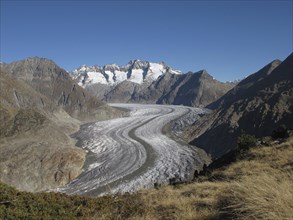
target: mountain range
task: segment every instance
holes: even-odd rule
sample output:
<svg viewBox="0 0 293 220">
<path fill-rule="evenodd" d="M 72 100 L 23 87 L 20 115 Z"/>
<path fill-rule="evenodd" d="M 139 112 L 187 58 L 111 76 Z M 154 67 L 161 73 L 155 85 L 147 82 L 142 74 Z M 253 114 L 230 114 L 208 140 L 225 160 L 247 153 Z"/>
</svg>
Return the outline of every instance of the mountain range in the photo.
<svg viewBox="0 0 293 220">
<path fill-rule="evenodd" d="M 272 131 L 281 125 L 292 127 L 293 99 L 293 54 L 290 54 L 284 61 L 274 60 L 261 69 L 238 83 L 223 83 L 216 80 L 204 70 L 194 72 L 182 73 L 169 67 L 164 63 L 154 63 L 136 60 L 129 62 L 126 66 L 108 65 L 101 67 L 95 66 L 89 67 L 83 66 L 69 73 L 50 60 L 43 58 L 30 58 L 8 64 L 1 63 L 0 90 L 0 180 L 22 190 L 31 191 L 39 191 L 62 186 L 70 181 L 80 174 L 85 161 L 85 151 L 76 147 L 74 142 L 69 135 L 78 130 L 81 123 L 124 116 L 125 112 L 110 107 L 104 102 L 125 102 L 171 104 L 206 107 L 212 110 L 210 114 L 204 115 L 186 130 L 183 134 L 183 138 L 191 144 L 203 149 L 214 158 L 218 158 L 237 147 L 237 139 L 243 132 L 259 137 L 271 135 Z"/>
<path fill-rule="evenodd" d="M 194 73 L 190 72 L 184 74 L 178 70 L 174 70 L 163 62 L 157 63 L 137 60 L 133 60 L 124 66 L 119 66 L 115 64 L 107 65 L 102 67 L 96 66 L 92 66 L 88 67 L 84 65 L 69 73 L 77 83 L 93 95 L 107 102 L 142 103 L 169 104 L 195 106 L 205 106 L 216 100 L 232 88 L 236 84 L 230 83 L 223 83 L 216 80 L 208 74 L 207 70 L 202 70 Z"/>
<path fill-rule="evenodd" d="M 207 107 L 215 110 L 209 115 L 204 116 L 201 120 L 197 121 L 185 134 L 190 143 L 205 150 L 214 158 L 218 158 L 237 147 L 237 138 L 243 133 L 253 135 L 257 137 L 270 136 L 274 130 L 280 126 L 284 126 L 292 129 L 293 121 L 293 54 L 291 54 L 282 62 L 279 60 L 274 60 L 255 73 L 250 75 L 239 83 L 231 90 L 215 102 L 207 106 Z"/>
</svg>

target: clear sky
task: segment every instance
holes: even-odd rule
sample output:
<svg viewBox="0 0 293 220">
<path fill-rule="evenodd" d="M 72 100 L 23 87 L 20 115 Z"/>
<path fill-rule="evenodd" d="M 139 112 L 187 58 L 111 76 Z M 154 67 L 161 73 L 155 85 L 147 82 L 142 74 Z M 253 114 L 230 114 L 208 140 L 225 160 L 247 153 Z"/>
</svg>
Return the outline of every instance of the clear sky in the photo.
<svg viewBox="0 0 293 220">
<path fill-rule="evenodd" d="M 43 57 L 52 59 L 60 66 L 67 70 L 72 70 L 83 64 L 90 65 L 101 65 L 113 63 L 120 65 L 127 64 L 129 60 L 137 59 L 155 62 L 163 61 L 173 68 L 184 72 L 205 69 L 218 80 L 223 81 L 240 79 L 256 71 L 274 59 L 285 59 L 292 51 L 292 0 L 232 1 L 175 1 L 152 0 L 140 1 L 79 1 L 53 0 L 49 1 L 1 0 L 1 55 L 0 60 L 7 63 L 33 56 Z"/>
</svg>

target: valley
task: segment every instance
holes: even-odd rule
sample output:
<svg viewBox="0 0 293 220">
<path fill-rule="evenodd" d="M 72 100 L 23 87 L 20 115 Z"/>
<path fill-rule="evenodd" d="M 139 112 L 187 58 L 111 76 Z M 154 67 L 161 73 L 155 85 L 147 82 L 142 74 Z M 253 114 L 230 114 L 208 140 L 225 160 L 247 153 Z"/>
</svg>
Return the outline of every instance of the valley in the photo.
<svg viewBox="0 0 293 220">
<path fill-rule="evenodd" d="M 293 219 L 293 55 L 292 51 L 293 1 L 179 1 L 94 1 L 22 1 L 0 0 L 0 220 L 30 219 L 113 220 L 246 220 L 250 219 L 269 220 Z"/>
<path fill-rule="evenodd" d="M 109 104 L 113 107 L 123 108 L 130 110 L 128 117 L 119 118 L 83 125 L 78 133 L 73 135 L 78 141 L 77 145 L 87 151 L 87 156 L 83 171 L 79 177 L 67 185 L 56 190 L 68 194 L 77 194 L 93 196 L 110 193 L 125 192 L 131 192 L 143 188 L 152 188 L 155 183 L 162 184 L 168 183 L 170 178 L 175 178 L 183 180 L 188 180 L 192 178 L 195 169 L 201 169 L 204 163 L 209 163 L 208 158 L 204 151 L 181 142 L 177 142 L 162 134 L 163 127 L 172 121 L 178 132 L 185 126 L 192 123 L 198 119 L 198 115 L 206 113 L 204 109 L 182 106 L 160 105 L 130 104 Z"/>
<path fill-rule="evenodd" d="M 0 220 L 30 219 L 113 220 L 246 220 L 250 219 L 269 220 L 293 219 L 293 55 L 292 51 L 293 1 L 198 1 L 194 0 L 150 1 L 27 1 L 0 0 Z"/>
</svg>

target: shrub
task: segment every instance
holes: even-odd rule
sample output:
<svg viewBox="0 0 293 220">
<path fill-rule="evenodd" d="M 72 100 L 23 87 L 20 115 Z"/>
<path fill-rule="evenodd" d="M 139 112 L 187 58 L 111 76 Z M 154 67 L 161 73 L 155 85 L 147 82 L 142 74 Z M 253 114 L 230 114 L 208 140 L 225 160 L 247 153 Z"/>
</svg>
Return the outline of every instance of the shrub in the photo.
<svg viewBox="0 0 293 220">
<path fill-rule="evenodd" d="M 237 154 L 241 156 L 242 155 L 248 151 L 249 149 L 250 148 L 255 146 L 256 144 L 256 140 L 255 136 L 247 134 L 243 134 L 239 136 L 237 140 Z"/>
<path fill-rule="evenodd" d="M 288 136 L 288 130 L 285 125 L 281 125 L 272 132 L 272 138 L 274 139 L 283 138 L 287 138 Z"/>
</svg>

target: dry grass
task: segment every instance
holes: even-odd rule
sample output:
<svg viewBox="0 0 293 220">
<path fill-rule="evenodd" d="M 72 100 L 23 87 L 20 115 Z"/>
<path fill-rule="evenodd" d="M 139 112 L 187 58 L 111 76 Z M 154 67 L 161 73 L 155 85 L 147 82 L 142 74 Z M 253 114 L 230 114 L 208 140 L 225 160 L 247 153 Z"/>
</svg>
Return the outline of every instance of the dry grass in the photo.
<svg viewBox="0 0 293 220">
<path fill-rule="evenodd" d="M 225 169 L 221 171 L 215 171 L 220 173 L 228 179 L 235 179 L 230 184 L 229 188 L 219 197 L 219 206 L 225 218 L 236 219 L 293 219 L 293 137 L 286 142 L 282 144 L 269 147 L 252 148 L 246 157 L 249 159 L 236 162 Z"/>
<path fill-rule="evenodd" d="M 223 208 L 225 218 L 238 219 L 262 219 L 266 220 L 287 219 L 293 219 L 293 178 L 292 173 L 281 173 L 272 175 L 267 173 L 261 173 L 251 178 L 247 176 L 231 185 L 231 188 L 226 191 L 222 198 L 222 202 L 225 204 Z"/>
<path fill-rule="evenodd" d="M 245 158 L 219 170 L 215 170 L 212 174 L 211 180 L 215 176 L 221 176 L 221 180 L 210 181 L 206 180 L 185 185 L 163 187 L 158 190 L 154 190 L 141 191 L 140 194 L 145 206 L 146 212 L 144 216 L 140 218 L 134 215 L 134 219 L 221 219 L 225 218 L 236 219 L 293 219 L 293 179 L 292 175 L 293 171 L 293 137 L 285 143 L 268 147 L 262 147 L 252 148 L 247 154 Z"/>
<path fill-rule="evenodd" d="M 265 173 L 270 174 L 276 172 L 280 172 L 288 170 L 293 170 L 293 138 L 290 138 L 289 140 L 281 144 L 268 147 L 263 146 L 250 149 L 245 158 L 234 163 L 222 169 L 216 170 L 212 174 L 216 176 L 221 176 L 225 179 L 230 180 L 238 179 L 244 176 L 252 176 L 250 177 L 256 176 L 260 173 Z"/>
<path fill-rule="evenodd" d="M 226 183 L 203 182 L 203 183 L 190 184 L 174 186 L 167 186 L 157 190 L 156 189 L 141 191 L 140 195 L 145 205 L 147 211 L 144 216 L 139 219 L 209 219 L 213 217 L 219 215 L 216 209 L 217 203 L 217 197 L 226 189 L 227 185 Z M 136 217 L 133 219 L 137 219 Z"/>
</svg>

